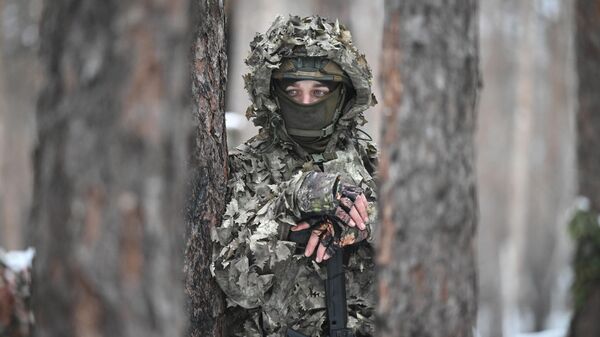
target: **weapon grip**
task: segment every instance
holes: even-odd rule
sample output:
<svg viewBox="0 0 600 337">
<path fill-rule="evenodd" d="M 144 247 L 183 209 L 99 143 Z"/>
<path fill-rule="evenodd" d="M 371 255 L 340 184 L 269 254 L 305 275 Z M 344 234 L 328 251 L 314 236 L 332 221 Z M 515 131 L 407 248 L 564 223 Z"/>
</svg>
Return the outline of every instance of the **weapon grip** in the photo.
<svg viewBox="0 0 600 337">
<path fill-rule="evenodd" d="M 299 231 L 289 231 L 288 235 L 287 240 L 297 243 L 297 248 L 305 248 L 308 241 L 312 233 L 312 229 L 316 226 L 326 220 L 322 217 L 314 217 L 310 218 L 303 219 L 310 224 L 309 228 Z"/>
<path fill-rule="evenodd" d="M 311 233 L 310 227 L 309 229 L 298 231 L 290 231 L 288 236 L 288 240 L 296 243 L 301 247 L 305 247 L 310 237 Z"/>
<path fill-rule="evenodd" d="M 338 247 L 335 247 L 335 252 L 331 258 L 327 262 L 327 271 L 326 292 L 327 310 L 330 329 L 330 336 L 338 336 L 337 332 L 341 330 L 345 330 L 347 325 L 347 306 L 346 299 L 345 280 L 343 266 L 343 250 Z"/>
</svg>

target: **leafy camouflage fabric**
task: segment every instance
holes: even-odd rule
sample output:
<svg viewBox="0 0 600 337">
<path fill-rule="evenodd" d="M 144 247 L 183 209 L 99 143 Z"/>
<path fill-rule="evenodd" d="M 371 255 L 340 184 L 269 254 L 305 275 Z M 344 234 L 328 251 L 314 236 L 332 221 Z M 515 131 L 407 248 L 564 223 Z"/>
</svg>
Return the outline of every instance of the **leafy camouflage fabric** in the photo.
<svg viewBox="0 0 600 337">
<path fill-rule="evenodd" d="M 311 258 L 304 257 L 302 250 L 296 252 L 296 243 L 286 240 L 288 229 L 301 219 L 300 202 L 296 198 L 305 178 L 314 171 L 305 169 L 311 164 L 288 150 L 278 147 L 264 154 L 258 151 L 264 143 L 259 139 L 254 139 L 233 152 L 230 157 L 231 178 L 228 186 L 232 194 L 222 224 L 213 231 L 212 236 L 216 246 L 212 271 L 225 294 L 233 316 L 237 316 L 241 321 L 227 325 L 234 329 L 228 335 L 247 336 L 272 336 L 282 336 L 288 326 L 311 336 L 322 336 L 321 326 L 325 320 L 325 299 L 324 282 L 326 275 L 325 265 L 319 265 Z M 373 250 L 368 240 L 361 244 L 354 246 L 347 269 L 347 282 L 348 304 L 350 310 L 349 325 L 366 336 L 373 333 L 374 280 L 373 269 Z M 370 209 L 370 227 L 376 222 L 374 172 L 367 170 L 362 161 L 375 162 L 375 149 L 371 143 L 359 141 L 354 144 L 349 143 L 341 150 L 336 152 L 337 158 L 322 163 L 323 172 L 342 174 L 366 191 L 367 198 L 372 201 Z M 319 165 L 311 168 L 321 172 Z"/>
<path fill-rule="evenodd" d="M 228 306 L 225 336 L 284 336 L 288 327 L 310 336 L 324 336 L 324 324 L 326 320 L 325 289 L 326 270 L 325 263 L 317 264 L 312 257 L 306 257 L 296 243 L 288 240 L 289 229 L 308 217 L 333 211 L 337 204 L 333 192 L 334 182 L 339 179 L 362 188 L 369 202 L 369 234 L 377 222 L 375 181 L 377 158 L 377 150 L 373 142 L 361 137 L 356 127 L 364 122 L 363 111 L 375 102 L 371 92 L 371 73 L 363 58 L 352 45 L 349 32 L 341 25 L 315 16 L 306 18 L 291 16 L 287 19 L 279 17 L 265 34 L 258 35 L 251 44 L 252 50 L 247 62 L 252 72 L 246 76 L 246 86 L 254 100 L 247 116 L 262 128 L 259 134 L 231 152 L 229 158 L 228 204 L 221 225 L 213 229 L 211 235 L 214 242 L 213 261 L 211 271 L 225 294 Z M 326 152 L 322 155 L 311 156 L 302 151 L 283 133 L 277 109 L 270 92 L 271 71 L 279 66 L 282 57 L 306 52 L 309 56 L 325 56 L 337 62 L 351 78 L 357 94 L 347 105 Z M 372 238 L 345 247 L 347 255 L 346 278 L 349 327 L 355 330 L 356 336 L 373 336 L 374 327 L 375 283 Z M 347 242 L 356 240 L 357 234 L 344 233 Z"/>
</svg>

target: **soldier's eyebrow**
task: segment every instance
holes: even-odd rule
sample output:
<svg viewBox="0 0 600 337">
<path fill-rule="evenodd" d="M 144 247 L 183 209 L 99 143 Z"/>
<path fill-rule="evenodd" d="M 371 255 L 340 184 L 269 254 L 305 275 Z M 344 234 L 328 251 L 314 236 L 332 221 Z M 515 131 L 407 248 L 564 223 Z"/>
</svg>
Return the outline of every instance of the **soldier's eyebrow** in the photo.
<svg viewBox="0 0 600 337">
<path fill-rule="evenodd" d="M 324 88 L 328 88 L 329 90 L 329 85 L 326 84 L 322 82 L 318 81 L 316 81 L 316 82 L 312 87 Z M 301 81 L 295 81 L 297 82 L 293 82 L 285 86 L 286 88 L 293 87 L 299 87 L 301 86 L 297 83 Z"/>
</svg>

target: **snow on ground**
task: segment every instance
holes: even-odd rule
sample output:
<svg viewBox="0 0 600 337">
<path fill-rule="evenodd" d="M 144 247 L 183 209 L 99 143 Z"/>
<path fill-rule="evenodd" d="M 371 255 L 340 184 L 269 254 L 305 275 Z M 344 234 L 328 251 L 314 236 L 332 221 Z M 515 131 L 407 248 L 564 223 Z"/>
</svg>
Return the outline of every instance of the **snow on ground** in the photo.
<svg viewBox="0 0 600 337">
<path fill-rule="evenodd" d="M 563 328 L 558 328 L 556 329 L 544 330 L 544 331 L 532 333 L 520 333 L 515 336 L 516 337 L 565 337 L 567 334 L 567 329 Z"/>
<path fill-rule="evenodd" d="M 525 333 L 521 332 L 508 337 L 566 337 L 567 335 L 572 313 L 570 311 L 554 312 L 548 321 L 548 329 L 543 331 L 537 332 L 531 332 Z"/>
<path fill-rule="evenodd" d="M 31 267 L 33 258 L 35 255 L 35 249 L 30 247 L 26 250 L 20 251 L 11 251 L 7 252 L 0 248 L 0 261 L 5 264 L 8 268 L 15 272 L 21 271 L 29 267 Z"/>
</svg>

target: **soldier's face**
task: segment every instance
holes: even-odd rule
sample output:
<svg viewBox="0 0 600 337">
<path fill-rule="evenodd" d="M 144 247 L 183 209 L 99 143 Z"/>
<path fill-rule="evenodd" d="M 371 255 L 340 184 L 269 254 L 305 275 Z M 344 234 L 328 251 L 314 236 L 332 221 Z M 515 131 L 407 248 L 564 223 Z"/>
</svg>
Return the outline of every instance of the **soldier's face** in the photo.
<svg viewBox="0 0 600 337">
<path fill-rule="evenodd" d="M 289 97 L 298 103 L 303 104 L 310 104 L 318 101 L 324 97 L 329 94 L 330 90 L 326 85 L 321 82 L 313 80 L 303 80 L 290 83 L 284 90 Z"/>
</svg>

